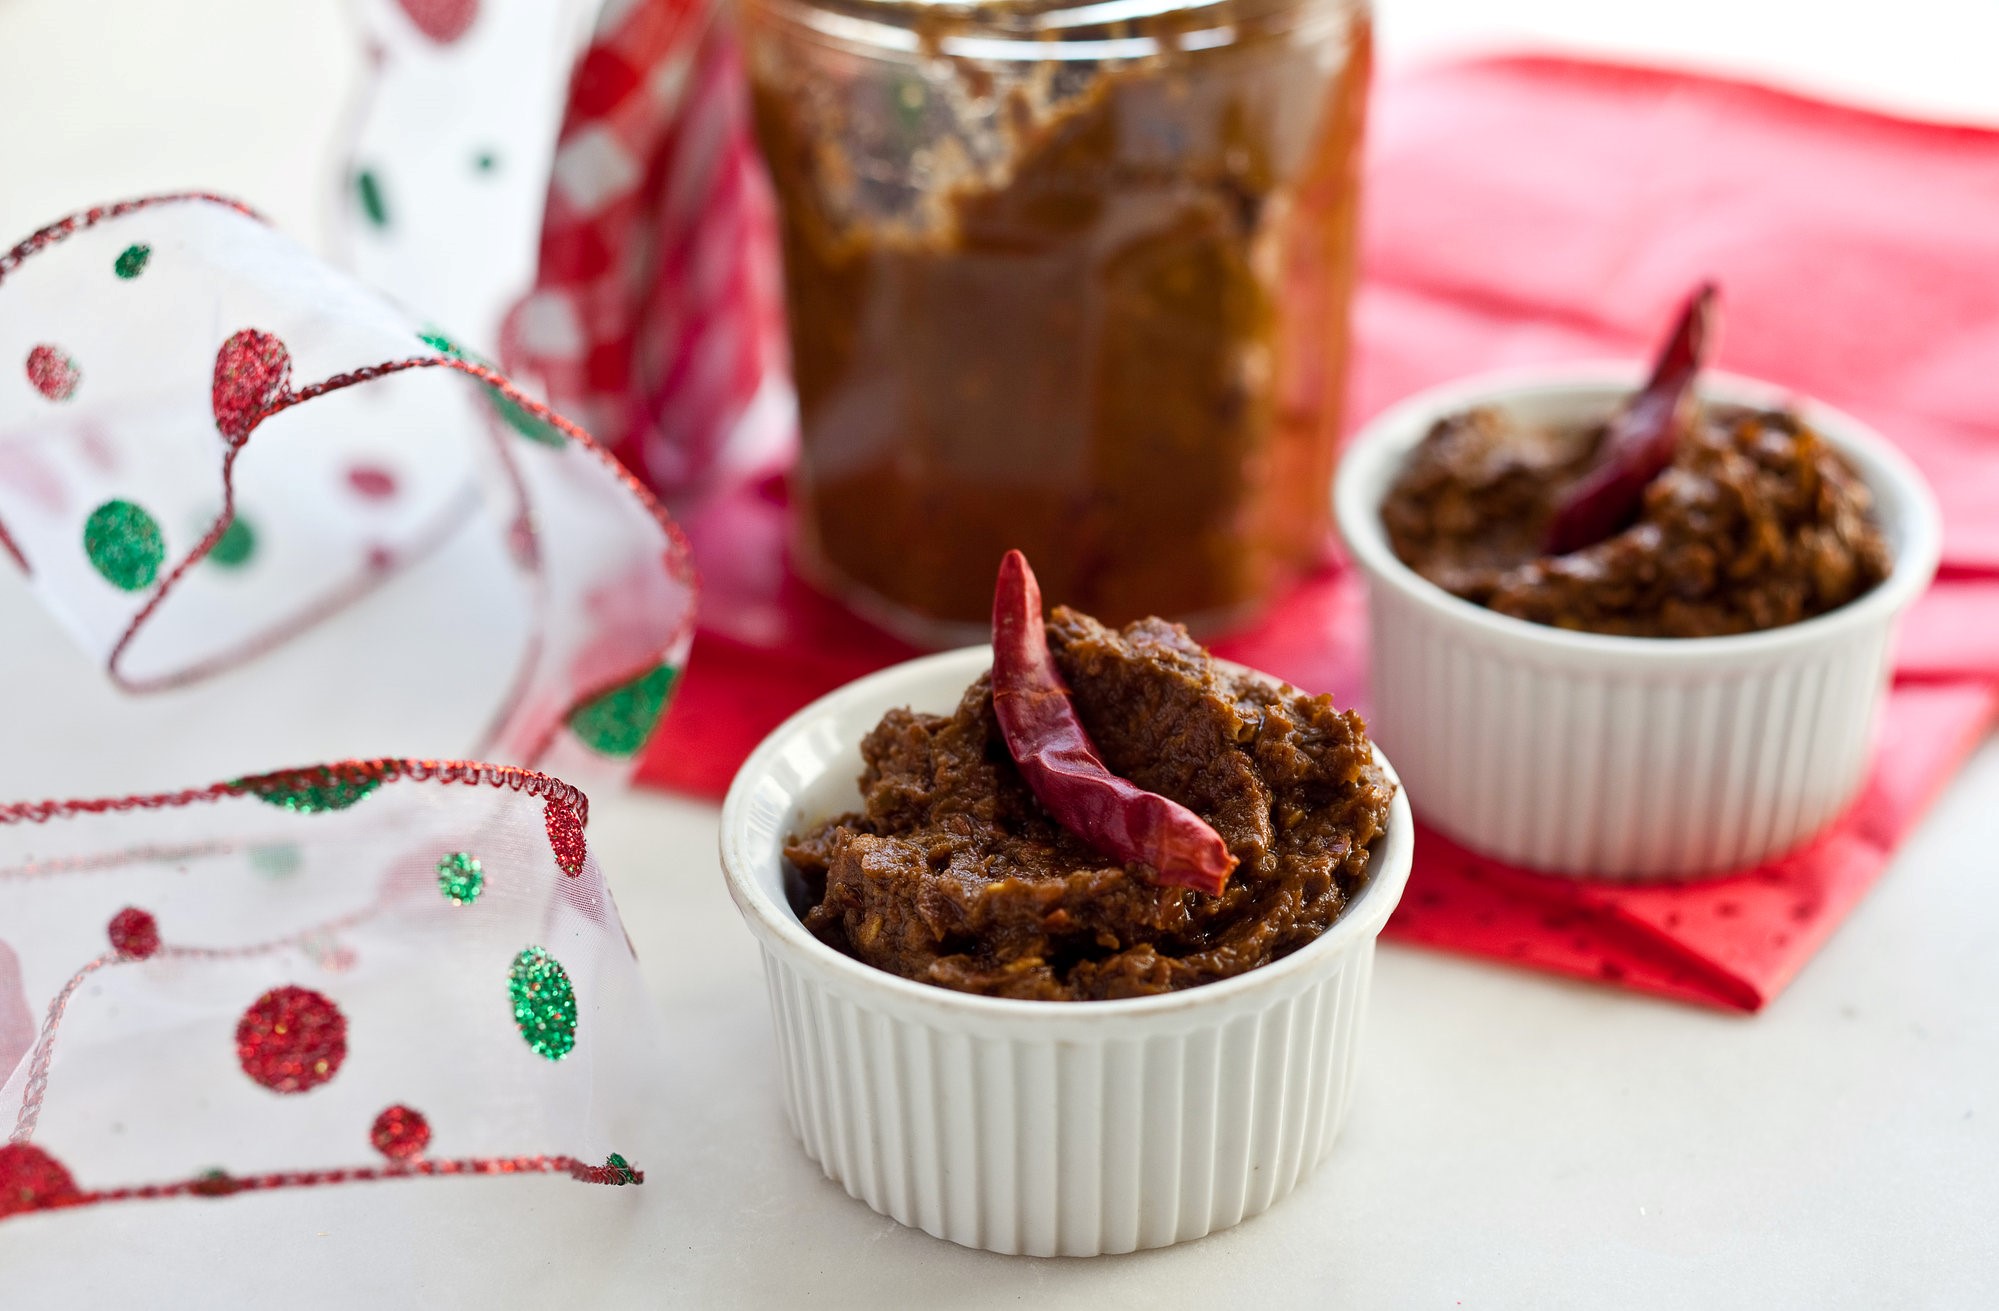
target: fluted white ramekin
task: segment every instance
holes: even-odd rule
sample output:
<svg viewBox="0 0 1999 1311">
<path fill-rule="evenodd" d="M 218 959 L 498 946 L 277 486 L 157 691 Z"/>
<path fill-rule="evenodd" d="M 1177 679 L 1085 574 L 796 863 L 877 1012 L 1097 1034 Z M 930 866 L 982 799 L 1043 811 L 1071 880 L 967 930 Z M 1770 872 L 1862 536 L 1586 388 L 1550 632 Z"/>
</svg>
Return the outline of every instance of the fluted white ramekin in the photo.
<svg viewBox="0 0 1999 1311">
<path fill-rule="evenodd" d="M 1747 867 L 1807 842 L 1835 819 L 1864 782 L 1897 619 L 1934 577 L 1942 524 L 1931 492 L 1905 457 L 1856 419 L 1764 383 L 1706 374 L 1699 390 L 1706 400 L 1795 410 L 1845 454 L 1870 488 L 1895 560 L 1890 577 L 1863 598 L 1810 621 L 1753 634 L 1707 639 L 1649 639 L 1569 632 L 1498 614 L 1450 595 L 1402 564 L 1390 549 L 1379 508 L 1408 454 L 1439 418 L 1475 405 L 1495 405 L 1534 422 L 1585 422 L 1606 417 L 1640 378 L 1636 367 L 1591 367 L 1479 377 L 1421 394 L 1376 419 L 1353 443 L 1338 474 L 1334 501 L 1342 535 L 1368 582 L 1372 636 L 1372 736 L 1394 755 L 1425 822 L 1475 851 L 1542 870 L 1629 879 L 1697 876 Z"/>
<path fill-rule="evenodd" d="M 913 982 L 859 963 L 810 936 L 786 900 L 781 847 L 788 834 L 858 806 L 859 741 L 889 708 L 948 713 L 991 658 L 983 646 L 911 661 L 842 688 L 801 711 L 762 743 L 733 782 L 721 816 L 722 861 L 731 894 L 762 946 L 790 1122 L 810 1155 L 854 1196 L 897 1221 L 960 1244 L 1011 1254 L 1084 1256 L 1175 1244 L 1234 1224 L 1283 1198 L 1329 1150 L 1344 1117 L 1353 1083 L 1376 938 L 1400 896 L 1411 866 L 1412 822 L 1399 788 L 1365 888 L 1325 935 L 1289 957 L 1232 979 L 1174 994 L 1116 1001 L 1060 1003 L 984 998 Z"/>
</svg>

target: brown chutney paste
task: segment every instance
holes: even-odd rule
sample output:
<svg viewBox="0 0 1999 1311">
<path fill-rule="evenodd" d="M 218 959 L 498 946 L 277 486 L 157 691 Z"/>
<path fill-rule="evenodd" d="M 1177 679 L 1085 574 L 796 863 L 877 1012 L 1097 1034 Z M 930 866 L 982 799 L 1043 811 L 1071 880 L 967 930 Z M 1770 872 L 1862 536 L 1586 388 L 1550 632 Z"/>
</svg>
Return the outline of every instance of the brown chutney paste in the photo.
<svg viewBox="0 0 1999 1311">
<path fill-rule="evenodd" d="M 1309 944 L 1339 917 L 1367 878 L 1371 843 L 1383 833 L 1394 788 L 1375 762 L 1359 715 L 1274 681 L 1221 667 L 1179 626 L 1148 618 L 1118 632 L 1068 608 L 1056 608 L 1047 625 L 1050 646 L 1085 727 L 1113 772 L 1190 808 L 1218 830 L 1240 863 L 1217 898 L 1152 883 L 1144 866 L 1111 863 L 1051 819 L 1021 780 L 994 718 L 989 676 L 981 675 L 949 717 L 893 709 L 863 741 L 862 809 L 794 836 L 785 853 L 803 882 L 804 922 L 820 939 L 868 964 L 914 980 L 992 996 L 1047 1000 L 1093 1000 L 1162 993 L 1223 979 L 1271 962 Z"/>
<path fill-rule="evenodd" d="M 1621 533 L 1564 556 L 1544 556 L 1539 547 L 1560 494 L 1591 464 L 1603 427 L 1552 429 L 1511 423 L 1496 409 L 1476 409 L 1440 420 L 1413 452 L 1382 506 L 1382 520 L 1396 557 L 1445 590 L 1506 615 L 1561 628 L 1644 637 L 1706 637 L 1746 633 L 1791 624 L 1843 606 L 1875 588 L 1890 572 L 1892 556 L 1872 513 L 1872 494 L 1844 457 L 1824 437 L 1788 412 L 1707 404 L 1683 432 L 1672 463 L 1646 487 L 1637 520 Z"/>
<path fill-rule="evenodd" d="M 754 120 L 777 195 L 802 448 L 793 483 L 801 564 L 830 589 L 926 640 L 985 621 L 994 558 L 1016 546 L 1033 559 L 1048 591 L 1118 624 L 1150 614 L 1210 623 L 1255 607 L 1325 555 L 1354 254 L 1358 146 L 1370 48 L 1365 7 L 1354 0 L 1228 0 L 1103 27 L 1035 28 L 1050 0 L 916 7 L 818 0 L 818 7 L 872 19 L 894 9 L 938 12 L 921 32 L 929 53 L 905 66 L 824 53 L 828 39 L 794 37 L 782 0 L 748 0 Z M 1055 44 L 1099 37 L 1111 44 L 1156 36 L 1161 54 L 1109 64 L 1062 57 Z M 954 37 L 1000 35 L 1057 57 L 991 61 L 950 55 Z M 1183 28 L 1232 33 L 1220 47 L 1177 48 Z"/>
</svg>

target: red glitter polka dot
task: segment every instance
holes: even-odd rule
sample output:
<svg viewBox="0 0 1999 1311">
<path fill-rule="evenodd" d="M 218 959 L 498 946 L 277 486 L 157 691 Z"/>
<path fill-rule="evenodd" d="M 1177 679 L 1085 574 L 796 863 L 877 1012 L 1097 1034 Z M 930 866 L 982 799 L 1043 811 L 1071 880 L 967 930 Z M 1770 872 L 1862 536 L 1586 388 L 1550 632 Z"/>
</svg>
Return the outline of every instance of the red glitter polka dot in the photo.
<svg viewBox="0 0 1999 1311">
<path fill-rule="evenodd" d="M 457 40 L 467 32 L 478 16 L 479 0 L 397 0 L 401 7 L 414 25 L 429 39 L 440 44 L 448 44 Z"/>
<path fill-rule="evenodd" d="M 109 923 L 107 932 L 111 946 L 122 957 L 129 960 L 146 960 L 159 950 L 161 942 L 157 921 L 151 913 L 135 907 L 127 907 L 116 914 Z"/>
<path fill-rule="evenodd" d="M 39 393 L 51 401 L 66 401 L 74 394 L 81 379 L 81 373 L 68 356 L 52 345 L 39 344 L 29 352 L 26 362 L 27 377 Z"/>
<path fill-rule="evenodd" d="M 232 444 L 242 443 L 263 416 L 289 389 L 292 363 L 286 345 L 274 335 L 247 327 L 228 338 L 216 353 L 212 386 L 212 407 L 217 430 Z"/>
<path fill-rule="evenodd" d="M 413 1158 L 421 1154 L 430 1141 L 431 1131 L 426 1117 L 415 1109 L 399 1104 L 387 1108 L 376 1118 L 371 1129 L 370 1140 L 376 1149 L 391 1160 L 400 1161 Z"/>
<path fill-rule="evenodd" d="M 80 1200 L 81 1193 L 67 1169 L 48 1153 L 27 1143 L 0 1144 L 0 1219 L 18 1213 L 65 1205 Z"/>
<path fill-rule="evenodd" d="M 304 1092 L 327 1082 L 337 1073 L 346 1056 L 346 1018 L 329 998 L 311 989 L 289 985 L 266 992 L 243 1013 L 236 1030 L 237 1056 L 246 1074 L 259 1084 L 283 1094 Z"/>
<path fill-rule="evenodd" d="M 386 500 L 395 496 L 398 489 L 397 480 L 391 472 L 377 466 L 364 465 L 351 468 L 347 474 L 347 480 L 352 490 L 364 499 L 373 500 Z"/>
<path fill-rule="evenodd" d="M 539 563 L 538 541 L 533 522 L 529 515 L 524 512 L 510 526 L 507 540 L 510 553 L 516 564 L 523 569 L 530 570 L 537 568 Z"/>
<path fill-rule="evenodd" d="M 545 827 L 558 867 L 571 878 L 581 875 L 587 852 L 587 845 L 582 825 L 573 808 L 564 801 L 551 797 L 545 806 Z"/>
</svg>

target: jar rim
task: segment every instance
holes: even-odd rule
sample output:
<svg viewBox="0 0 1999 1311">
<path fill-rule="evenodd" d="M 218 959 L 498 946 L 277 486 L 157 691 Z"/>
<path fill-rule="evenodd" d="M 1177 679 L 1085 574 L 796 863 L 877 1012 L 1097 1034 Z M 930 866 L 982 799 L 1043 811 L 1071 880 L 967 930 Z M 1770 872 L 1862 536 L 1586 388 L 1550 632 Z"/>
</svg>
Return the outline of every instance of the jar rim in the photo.
<svg viewBox="0 0 1999 1311">
<path fill-rule="evenodd" d="M 748 0 L 749 7 L 768 17 L 809 30 L 836 43 L 889 52 L 996 62 L 1059 60 L 1123 61 L 1238 44 L 1248 35 L 1286 30 L 1286 15 L 1331 11 L 1343 18 L 1368 12 L 1371 0 Z"/>
</svg>

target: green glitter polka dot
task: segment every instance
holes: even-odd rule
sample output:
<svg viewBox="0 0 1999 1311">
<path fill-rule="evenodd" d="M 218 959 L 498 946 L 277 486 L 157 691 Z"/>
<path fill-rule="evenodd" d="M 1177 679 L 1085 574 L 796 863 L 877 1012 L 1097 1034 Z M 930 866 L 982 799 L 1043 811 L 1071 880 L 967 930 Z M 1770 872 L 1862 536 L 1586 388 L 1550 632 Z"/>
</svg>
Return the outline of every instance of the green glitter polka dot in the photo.
<svg viewBox="0 0 1999 1311">
<path fill-rule="evenodd" d="M 237 569 L 249 562 L 256 550 L 256 533 L 240 512 L 231 521 L 206 557 L 209 563 L 227 569 Z"/>
<path fill-rule="evenodd" d="M 519 435 L 543 445 L 560 448 L 567 444 L 567 436 L 560 430 L 497 389 L 488 389 L 488 399 L 498 416 Z"/>
<path fill-rule="evenodd" d="M 376 175 L 372 171 L 364 169 L 356 172 L 354 180 L 358 200 L 365 215 L 375 227 L 384 228 L 388 226 L 389 218 L 382 185 Z"/>
<path fill-rule="evenodd" d="M 155 581 L 165 557 L 165 544 L 158 524 L 142 507 L 123 499 L 107 501 L 91 513 L 84 526 L 83 541 L 86 554 L 96 571 L 114 586 L 126 591 L 143 590 Z"/>
<path fill-rule="evenodd" d="M 568 725 L 592 750 L 616 758 L 630 758 L 643 748 L 661 718 L 678 674 L 672 665 L 661 665 L 644 675 L 584 703 L 570 713 Z"/>
<path fill-rule="evenodd" d="M 477 900 L 483 889 L 484 880 L 481 862 L 467 852 L 457 852 L 446 856 L 436 864 L 438 888 L 446 899 L 457 905 L 468 905 Z"/>
<path fill-rule="evenodd" d="M 385 770 L 381 775 L 347 774 L 324 769 L 287 775 L 282 777 L 239 780 L 239 784 L 267 803 L 295 813 L 310 814 L 342 810 L 352 807 L 379 787 L 384 778 L 393 776 L 393 771 Z"/>
<path fill-rule="evenodd" d="M 138 277 L 146 268 L 152 253 L 151 245 L 136 243 L 125 248 L 114 261 L 114 272 L 119 279 L 129 280 Z"/>
<path fill-rule="evenodd" d="M 562 449 L 567 443 L 567 436 L 559 429 L 514 400 L 497 388 L 488 386 L 485 392 L 488 401 L 498 417 L 519 435 L 544 445 Z M 476 353 L 460 346 L 443 334 L 434 330 L 428 330 L 418 334 L 421 340 L 443 354 L 491 369 L 493 364 Z"/>
<path fill-rule="evenodd" d="M 482 173 L 491 173 L 497 166 L 499 161 L 497 155 L 491 151 L 482 151 L 475 156 L 474 163 L 477 170 Z"/>
<path fill-rule="evenodd" d="M 541 947 L 531 946 L 518 953 L 510 969 L 509 986 L 514 1019 L 526 1044 L 537 1054 L 554 1062 L 572 1053 L 576 1043 L 577 1009 L 574 990 L 565 969 Z"/>
</svg>

